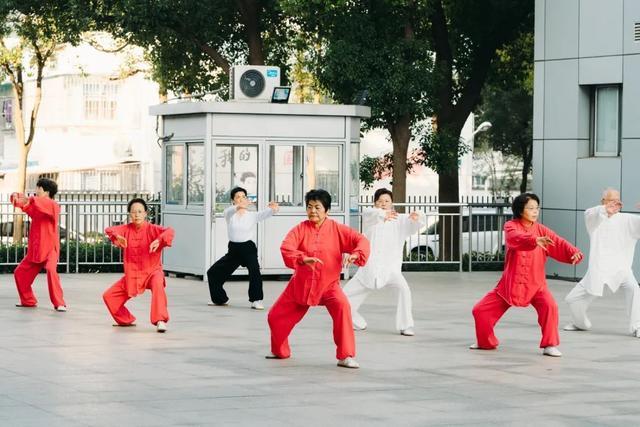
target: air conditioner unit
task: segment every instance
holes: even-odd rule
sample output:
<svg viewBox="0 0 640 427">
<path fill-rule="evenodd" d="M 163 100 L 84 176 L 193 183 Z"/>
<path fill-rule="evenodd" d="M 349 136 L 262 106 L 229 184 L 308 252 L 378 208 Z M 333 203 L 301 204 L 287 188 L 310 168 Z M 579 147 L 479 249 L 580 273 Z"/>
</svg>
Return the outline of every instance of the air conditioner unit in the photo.
<svg viewBox="0 0 640 427">
<path fill-rule="evenodd" d="M 270 102 L 274 87 L 279 86 L 281 84 L 279 67 L 269 66 L 237 65 L 230 68 L 230 91 L 229 100 L 233 101 L 252 102 Z"/>
</svg>

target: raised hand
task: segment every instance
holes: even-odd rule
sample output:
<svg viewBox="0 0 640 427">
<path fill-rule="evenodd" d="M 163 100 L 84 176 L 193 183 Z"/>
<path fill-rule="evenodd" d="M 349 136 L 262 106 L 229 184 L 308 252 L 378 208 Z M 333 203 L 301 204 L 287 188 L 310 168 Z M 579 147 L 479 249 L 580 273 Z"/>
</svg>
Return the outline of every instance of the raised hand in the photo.
<svg viewBox="0 0 640 427">
<path fill-rule="evenodd" d="M 357 254 L 344 254 L 343 259 L 343 264 L 346 268 L 347 267 L 355 262 L 359 257 Z"/>
<path fill-rule="evenodd" d="M 581 252 L 577 252 L 571 256 L 572 264 L 574 264 L 574 265 L 580 262 L 583 258 L 584 257 L 582 253 Z"/>
<path fill-rule="evenodd" d="M 120 235 L 117 235 L 116 238 L 116 246 L 123 248 L 127 248 L 127 241 L 125 237 Z"/>
<path fill-rule="evenodd" d="M 270 203 L 269 201 L 268 208 L 269 208 L 275 213 L 277 213 L 279 210 L 279 205 L 277 202 L 271 201 Z"/>
<path fill-rule="evenodd" d="M 618 200 L 610 200 L 612 201 L 608 201 L 605 205 L 605 208 L 608 215 L 612 215 L 618 213 L 622 208 L 622 203 Z"/>
<path fill-rule="evenodd" d="M 149 246 L 149 253 L 153 253 L 157 250 L 160 245 L 160 241 L 157 239 L 153 241 L 152 241 Z"/>
<path fill-rule="evenodd" d="M 419 219 L 419 213 L 414 211 L 409 214 L 409 218 L 413 221 L 418 221 Z"/>
<path fill-rule="evenodd" d="M 390 211 L 386 211 L 385 217 L 385 221 L 393 220 L 397 218 L 398 217 L 398 213 L 394 210 L 388 210 Z"/>
<path fill-rule="evenodd" d="M 553 240 L 550 237 L 546 236 L 536 237 L 536 244 L 544 250 L 546 251 L 548 246 L 552 246 L 555 244 Z"/>
</svg>

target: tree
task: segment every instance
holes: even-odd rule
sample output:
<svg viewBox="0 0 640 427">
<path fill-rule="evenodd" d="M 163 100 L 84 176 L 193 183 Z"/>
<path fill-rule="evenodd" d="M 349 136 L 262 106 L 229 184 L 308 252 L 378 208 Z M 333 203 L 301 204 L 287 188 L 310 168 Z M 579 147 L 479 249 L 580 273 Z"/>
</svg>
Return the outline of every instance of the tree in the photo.
<svg viewBox="0 0 640 427">
<path fill-rule="evenodd" d="M 292 31 L 276 0 L 242 0 L 219 2 L 203 0 L 106 0 L 94 2 L 91 13 L 96 21 L 97 28 L 108 31 L 116 37 L 145 48 L 153 68 L 153 77 L 162 88 L 185 93 L 204 93 L 214 91 L 218 92 L 222 97 L 226 96 L 229 69 L 233 63 L 266 64 L 280 66 L 286 83 L 287 62 L 292 51 Z"/>
<path fill-rule="evenodd" d="M 414 127 L 433 112 L 428 101 L 431 94 L 430 70 L 434 67 L 433 56 L 428 44 L 429 30 L 426 20 L 419 18 L 426 14 L 427 9 L 423 2 L 403 1 L 328 1 L 282 0 L 283 8 L 293 16 L 312 48 L 310 62 L 320 84 L 339 103 L 352 103 L 358 92 L 367 89 L 373 116 L 365 121 L 365 128 L 383 127 L 389 131 L 393 146 L 393 153 L 378 164 L 371 162 L 371 168 L 383 167 L 387 162 L 391 164 L 394 198 L 396 202 L 404 202 L 406 194 L 406 180 L 408 149 Z"/>
<path fill-rule="evenodd" d="M 45 67 L 62 43 L 78 41 L 80 33 L 86 23 L 76 17 L 73 10 L 60 9 L 56 2 L 22 1 L 5 0 L 0 7 L 0 75 L 8 79 L 11 84 L 14 97 L 14 112 L 13 116 L 17 142 L 19 147 L 17 192 L 25 193 L 28 155 L 35 139 L 36 124 L 42 96 L 42 83 Z M 25 124 L 25 77 L 30 74 L 35 74 L 35 86 L 32 104 Z M 13 238 L 15 242 L 22 240 L 22 215 L 17 215 L 14 221 Z"/>
<path fill-rule="evenodd" d="M 524 32 L 511 44 L 499 51 L 498 58 L 482 94 L 482 102 L 479 108 L 481 115 L 481 120 L 491 121 L 493 125 L 491 132 L 478 137 L 476 141 L 508 156 L 514 156 L 522 160 L 522 168 L 520 182 L 520 192 L 526 192 L 528 177 L 531 170 L 533 149 L 532 138 L 533 98 L 533 51 L 534 39 L 533 32 Z"/>
</svg>

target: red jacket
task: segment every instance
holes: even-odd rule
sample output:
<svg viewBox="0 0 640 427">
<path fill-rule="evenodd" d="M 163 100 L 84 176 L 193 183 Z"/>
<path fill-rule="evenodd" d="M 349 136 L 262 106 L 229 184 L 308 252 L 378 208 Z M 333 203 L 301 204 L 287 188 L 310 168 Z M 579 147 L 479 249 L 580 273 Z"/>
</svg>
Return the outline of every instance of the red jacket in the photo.
<svg viewBox="0 0 640 427">
<path fill-rule="evenodd" d="M 504 229 L 506 242 L 506 256 L 503 274 L 497 286 L 498 293 L 509 305 L 524 307 L 529 305 L 531 300 L 536 293 L 547 286 L 545 270 L 545 263 L 548 256 L 565 263 L 572 263 L 571 256 L 581 251 L 556 234 L 549 228 L 536 222 L 528 228 L 518 219 L 514 219 L 505 223 Z M 547 251 L 536 245 L 536 237 L 546 236 L 552 239 L 555 244 L 547 246 Z"/>
<path fill-rule="evenodd" d="M 290 230 L 281 244 L 281 252 L 285 265 L 295 271 L 287 286 L 292 288 L 295 301 L 302 305 L 318 305 L 324 293 L 332 287 L 339 286 L 340 274 L 342 270 L 342 255 L 346 253 L 357 254 L 358 258 L 354 263 L 362 267 L 369 257 L 370 249 L 369 242 L 364 235 L 349 227 L 327 218 L 318 229 L 313 222 L 307 220 L 302 222 Z M 316 257 L 322 260 L 322 264 L 309 265 L 302 263 L 303 257 Z"/>
<path fill-rule="evenodd" d="M 35 263 L 40 263 L 45 262 L 51 255 L 59 258 L 60 248 L 60 243 L 58 226 L 60 211 L 60 207 L 54 200 L 47 197 L 37 197 L 31 196 L 26 204 L 20 203 L 17 199 L 12 197 L 11 201 L 15 207 L 22 209 L 31 219 L 30 231 L 29 232 L 27 253 L 25 259 Z"/>
<path fill-rule="evenodd" d="M 155 273 L 162 270 L 161 253 L 161 249 L 165 247 L 171 246 L 174 235 L 174 230 L 169 227 L 164 227 L 144 222 L 140 228 L 131 223 L 124 225 L 115 226 L 105 229 L 105 233 L 113 243 L 117 242 L 116 236 L 123 236 L 127 241 L 127 247 L 123 249 L 124 255 L 124 262 L 125 284 L 129 297 L 133 297 L 144 292 L 146 288 L 146 281 Z M 149 253 L 149 244 L 157 239 L 161 242 L 158 248 L 154 253 Z"/>
</svg>

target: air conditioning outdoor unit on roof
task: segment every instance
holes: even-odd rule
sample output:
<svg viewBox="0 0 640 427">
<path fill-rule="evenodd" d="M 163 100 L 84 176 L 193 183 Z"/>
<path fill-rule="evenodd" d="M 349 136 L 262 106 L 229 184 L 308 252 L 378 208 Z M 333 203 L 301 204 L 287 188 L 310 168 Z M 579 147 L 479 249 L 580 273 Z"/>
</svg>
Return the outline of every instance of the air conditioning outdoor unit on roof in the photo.
<svg viewBox="0 0 640 427">
<path fill-rule="evenodd" d="M 231 101 L 256 102 L 270 102 L 274 87 L 279 86 L 281 84 L 279 67 L 271 66 L 237 65 L 231 67 L 230 74 L 230 94 L 229 98 Z"/>
</svg>

